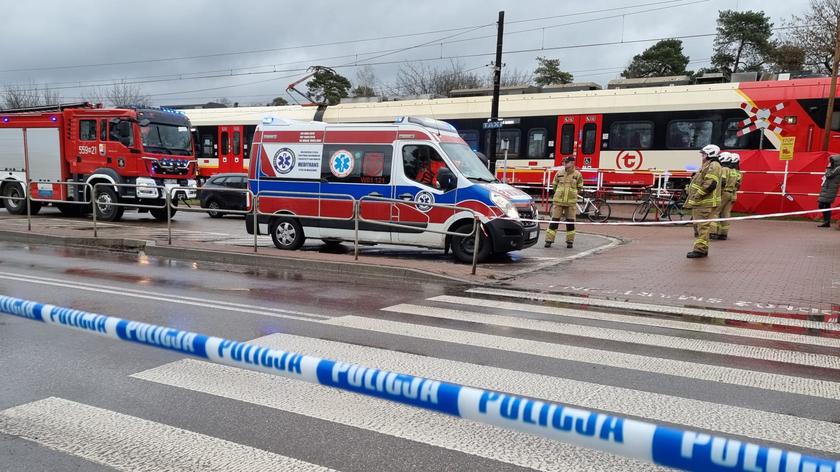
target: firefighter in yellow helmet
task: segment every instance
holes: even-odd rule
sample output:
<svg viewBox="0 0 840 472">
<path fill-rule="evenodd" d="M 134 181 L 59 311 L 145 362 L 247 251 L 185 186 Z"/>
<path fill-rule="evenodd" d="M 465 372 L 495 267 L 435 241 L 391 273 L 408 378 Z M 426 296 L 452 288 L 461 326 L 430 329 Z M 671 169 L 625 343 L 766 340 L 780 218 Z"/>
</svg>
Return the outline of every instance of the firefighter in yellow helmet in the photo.
<svg viewBox="0 0 840 472">
<path fill-rule="evenodd" d="M 567 248 L 572 248 L 576 233 L 575 228 L 576 206 L 578 195 L 583 191 L 583 178 L 581 174 L 575 167 L 575 158 L 570 156 L 564 160 L 564 167 L 557 172 L 553 181 L 553 194 L 551 214 L 551 222 L 546 233 L 545 245 L 547 249 L 554 242 L 561 217 L 566 221 L 566 242 Z"/>
<path fill-rule="evenodd" d="M 718 161 L 720 150 L 718 146 L 709 144 L 701 149 L 702 165 L 699 171 L 693 177 L 689 185 L 685 208 L 692 209 L 692 219 L 696 221 L 709 219 L 720 203 L 721 195 L 721 166 Z M 712 222 L 694 223 L 695 240 L 693 250 L 687 254 L 687 258 L 700 258 L 708 256 L 710 234 Z"/>
<path fill-rule="evenodd" d="M 724 218 L 729 218 L 731 215 L 731 210 L 737 198 L 737 192 L 740 188 L 742 180 L 742 175 L 740 171 L 740 155 L 736 153 L 721 153 L 720 163 L 722 167 L 722 185 L 721 202 L 716 211 L 717 217 Z M 714 223 L 711 239 L 722 240 L 728 239 L 728 234 L 731 224 L 727 221 L 723 221 Z"/>
</svg>

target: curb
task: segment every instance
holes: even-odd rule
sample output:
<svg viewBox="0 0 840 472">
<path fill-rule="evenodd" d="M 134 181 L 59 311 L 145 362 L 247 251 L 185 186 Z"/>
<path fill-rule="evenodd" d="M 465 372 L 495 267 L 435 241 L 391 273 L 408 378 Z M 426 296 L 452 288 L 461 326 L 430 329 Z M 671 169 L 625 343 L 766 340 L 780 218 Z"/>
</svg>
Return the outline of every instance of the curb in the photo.
<svg viewBox="0 0 840 472">
<path fill-rule="evenodd" d="M 370 264 L 317 260 L 259 254 L 254 254 L 187 248 L 176 246 L 157 246 L 154 241 L 150 241 L 145 244 L 144 254 L 152 256 L 240 265 L 256 266 L 264 268 L 281 269 L 326 271 L 359 276 L 376 277 L 400 278 L 422 282 L 452 282 L 473 285 L 480 285 L 480 281 L 465 279 L 416 269 Z"/>
<path fill-rule="evenodd" d="M 113 238 L 73 237 L 67 237 L 35 233 L 0 230 L 0 240 L 15 242 L 20 242 L 34 244 L 44 244 L 62 246 L 82 247 L 100 249 L 125 251 L 126 252 L 141 252 L 149 243 L 144 240 Z"/>
<path fill-rule="evenodd" d="M 315 270 L 369 277 L 390 278 L 398 278 L 422 282 L 444 282 L 474 285 L 481 285 L 481 280 L 463 279 L 453 276 L 409 268 L 370 264 L 315 260 L 259 254 L 253 254 L 189 248 L 178 246 L 159 246 L 153 241 L 115 238 L 71 237 L 35 233 L 0 230 L 0 240 L 33 244 L 43 244 L 70 247 L 77 247 L 138 253 L 142 252 L 147 255 L 175 259 L 211 262 L 267 268 L 277 268 L 295 270 Z"/>
</svg>

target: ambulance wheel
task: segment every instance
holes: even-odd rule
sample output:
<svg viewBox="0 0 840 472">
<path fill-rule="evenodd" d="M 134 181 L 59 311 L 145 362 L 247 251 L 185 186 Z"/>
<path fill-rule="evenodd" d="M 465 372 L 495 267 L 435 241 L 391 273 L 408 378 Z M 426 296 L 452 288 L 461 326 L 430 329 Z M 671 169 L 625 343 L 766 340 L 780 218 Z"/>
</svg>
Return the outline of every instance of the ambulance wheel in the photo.
<svg viewBox="0 0 840 472">
<path fill-rule="evenodd" d="M 7 184 L 3 189 L 3 202 L 4 206 L 9 213 L 17 215 L 25 215 L 27 211 L 25 196 L 22 185 L 14 183 L 16 184 Z M 41 203 L 39 202 L 30 201 L 30 213 L 34 215 L 40 211 L 41 207 Z"/>
<path fill-rule="evenodd" d="M 285 250 L 297 250 L 304 244 L 305 238 L 302 227 L 296 219 L 283 217 L 273 219 L 269 227 L 269 230 L 274 244 L 278 249 Z"/>
<path fill-rule="evenodd" d="M 473 233 L 468 236 L 451 236 L 451 247 L 454 257 L 459 261 L 463 263 L 472 263 L 475 243 L 475 238 Z M 479 244 L 479 251 L 477 257 L 477 262 L 484 262 L 490 255 L 492 251 L 489 239 L 481 232 Z M 473 222 L 460 224 L 453 232 L 467 234 L 472 233 L 473 227 Z"/>
<path fill-rule="evenodd" d="M 124 212 L 124 207 L 114 205 L 114 203 L 119 203 L 119 199 L 115 190 L 110 187 L 100 187 L 96 189 L 95 198 L 95 208 L 97 220 L 104 221 L 118 221 L 121 219 Z"/>
</svg>

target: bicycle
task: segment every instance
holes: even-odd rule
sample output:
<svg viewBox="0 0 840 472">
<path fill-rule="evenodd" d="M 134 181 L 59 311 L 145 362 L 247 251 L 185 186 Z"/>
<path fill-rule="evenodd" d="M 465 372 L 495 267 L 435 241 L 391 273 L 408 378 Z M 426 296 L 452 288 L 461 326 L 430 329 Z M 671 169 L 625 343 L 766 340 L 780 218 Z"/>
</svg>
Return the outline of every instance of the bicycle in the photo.
<svg viewBox="0 0 840 472">
<path fill-rule="evenodd" d="M 653 208 L 655 212 L 656 221 L 668 220 L 669 221 L 683 221 L 692 217 L 690 211 L 683 208 L 685 193 L 681 191 L 666 191 L 668 198 L 666 199 L 661 195 L 654 195 L 653 189 L 648 189 L 646 196 L 637 206 L 634 211 L 632 217 L 633 222 L 644 222 Z"/>
<path fill-rule="evenodd" d="M 576 206 L 578 214 L 584 215 L 592 222 L 603 222 L 607 221 L 611 214 L 611 208 L 608 202 L 604 199 L 599 197 L 594 198 L 590 198 L 583 196 L 578 197 L 582 200 L 583 205 L 581 208 L 581 202 L 576 202 Z"/>
</svg>

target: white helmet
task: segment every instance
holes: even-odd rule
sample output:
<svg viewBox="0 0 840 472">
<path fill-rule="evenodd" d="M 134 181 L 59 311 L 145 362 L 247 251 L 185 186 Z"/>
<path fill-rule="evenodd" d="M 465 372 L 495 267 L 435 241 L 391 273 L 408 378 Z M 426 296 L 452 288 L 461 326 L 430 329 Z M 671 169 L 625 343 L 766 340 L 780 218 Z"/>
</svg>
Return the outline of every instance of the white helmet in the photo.
<svg viewBox="0 0 840 472">
<path fill-rule="evenodd" d="M 718 161 L 722 164 L 729 162 L 732 162 L 733 154 L 728 152 L 720 152 Z"/>
<path fill-rule="evenodd" d="M 715 158 L 719 156 L 721 151 L 718 145 L 710 144 L 703 147 L 701 151 L 704 155 L 710 158 Z"/>
<path fill-rule="evenodd" d="M 740 155 L 737 153 L 730 153 L 729 163 L 730 162 L 734 164 L 740 162 Z"/>
</svg>

